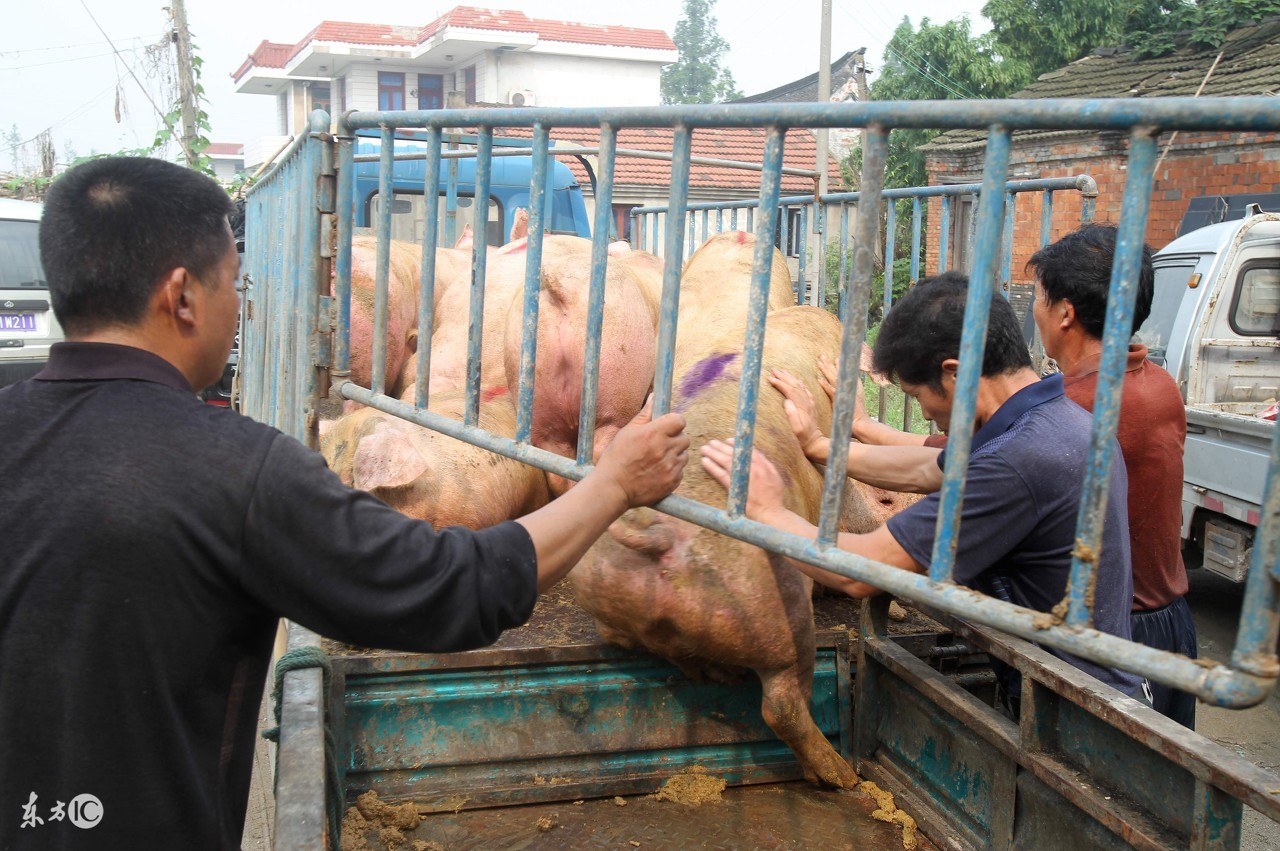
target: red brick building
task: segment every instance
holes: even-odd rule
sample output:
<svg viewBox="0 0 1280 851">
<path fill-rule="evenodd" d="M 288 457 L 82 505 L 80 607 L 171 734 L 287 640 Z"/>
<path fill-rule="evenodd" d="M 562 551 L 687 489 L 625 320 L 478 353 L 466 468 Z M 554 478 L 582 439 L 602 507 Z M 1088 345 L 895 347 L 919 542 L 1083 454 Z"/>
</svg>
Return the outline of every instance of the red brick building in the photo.
<svg viewBox="0 0 1280 851">
<path fill-rule="evenodd" d="M 1124 49 L 1104 49 L 1044 76 L 1013 98 L 1070 98 L 1194 96 L 1203 84 L 1202 97 L 1273 95 L 1280 91 L 1280 19 L 1232 32 L 1220 50 L 1201 51 L 1183 50 L 1155 59 L 1139 59 Z M 1276 134 L 1165 134 L 1157 141 L 1162 158 L 1156 171 L 1146 239 L 1155 250 L 1171 241 L 1192 197 L 1280 191 L 1280 148 Z M 1096 221 L 1118 221 L 1127 169 L 1128 134 L 1090 131 L 1019 132 L 1014 135 L 1010 165 L 1010 179 L 1045 178 L 1089 174 L 1097 183 Z M 924 146 L 930 185 L 981 182 L 986 133 L 952 130 Z M 1040 246 L 1041 194 L 1031 192 L 1017 197 L 1012 275 L 1014 286 L 1030 284 L 1023 271 L 1027 259 Z M 1057 193 L 1053 204 L 1052 237 L 1057 238 L 1080 224 L 1081 196 L 1077 193 Z M 964 235 L 968 220 L 968 204 L 953 212 L 950 268 L 968 268 Z M 938 269 L 940 203 L 935 200 L 929 210 L 926 270 Z"/>
</svg>

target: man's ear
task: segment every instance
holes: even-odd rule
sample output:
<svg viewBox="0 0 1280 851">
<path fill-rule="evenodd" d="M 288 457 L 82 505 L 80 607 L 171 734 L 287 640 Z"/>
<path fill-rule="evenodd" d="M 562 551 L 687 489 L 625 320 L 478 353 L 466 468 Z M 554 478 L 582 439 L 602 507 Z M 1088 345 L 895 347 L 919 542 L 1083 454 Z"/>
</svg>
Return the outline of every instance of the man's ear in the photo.
<svg viewBox="0 0 1280 851">
<path fill-rule="evenodd" d="M 958 358 L 946 358 L 941 365 L 941 379 L 945 380 L 949 377 L 953 382 L 956 378 L 958 373 Z"/>
<path fill-rule="evenodd" d="M 158 286 L 152 303 L 160 313 L 180 327 L 190 328 L 195 324 L 196 314 L 191 292 L 198 284 L 184 267 L 178 267 L 169 271 Z"/>
<path fill-rule="evenodd" d="M 1059 327 L 1066 330 L 1076 324 L 1076 313 L 1074 305 L 1067 299 L 1063 298 L 1057 303 L 1052 305 L 1051 309 L 1058 319 Z"/>
</svg>

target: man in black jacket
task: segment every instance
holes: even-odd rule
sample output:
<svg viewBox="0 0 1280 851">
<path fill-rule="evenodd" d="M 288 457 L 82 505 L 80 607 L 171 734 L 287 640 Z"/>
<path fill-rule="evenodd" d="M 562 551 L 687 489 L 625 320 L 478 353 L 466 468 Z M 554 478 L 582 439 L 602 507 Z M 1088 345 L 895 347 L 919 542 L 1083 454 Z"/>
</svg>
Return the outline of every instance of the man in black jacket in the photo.
<svg viewBox="0 0 1280 851">
<path fill-rule="evenodd" d="M 281 615 L 342 642 L 434 653 L 483 646 L 529 618 L 538 592 L 552 587 L 623 510 L 659 501 L 679 484 L 689 445 L 678 413 L 650 421 L 646 412 L 618 434 L 591 474 L 565 496 L 529 516 L 480 531 L 432 528 L 341 484 L 316 453 L 268 426 L 197 401 L 194 391 L 219 377 L 236 331 L 238 261 L 227 219 L 231 204 L 217 184 L 194 172 L 153 159 L 110 158 L 67 171 L 48 193 L 40 245 L 55 311 L 67 335 L 40 375 L 0 391 L 0 541 L 0 727 L 7 737 L 0 766 L 0 848 L 238 848 L 245 814 L 256 715 L 277 620 Z"/>
</svg>

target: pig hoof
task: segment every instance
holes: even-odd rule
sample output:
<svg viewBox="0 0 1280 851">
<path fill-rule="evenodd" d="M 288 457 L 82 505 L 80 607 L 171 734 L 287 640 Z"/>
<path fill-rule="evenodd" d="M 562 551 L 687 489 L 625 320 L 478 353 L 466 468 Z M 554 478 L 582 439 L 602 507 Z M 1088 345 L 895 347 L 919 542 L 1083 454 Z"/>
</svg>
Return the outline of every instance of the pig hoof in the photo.
<svg viewBox="0 0 1280 851">
<path fill-rule="evenodd" d="M 806 780 L 816 785 L 831 787 L 841 789 L 855 789 L 861 781 L 852 767 L 841 758 L 837 756 L 829 761 L 824 760 L 825 764 L 816 768 L 804 767 L 804 773 Z"/>
</svg>

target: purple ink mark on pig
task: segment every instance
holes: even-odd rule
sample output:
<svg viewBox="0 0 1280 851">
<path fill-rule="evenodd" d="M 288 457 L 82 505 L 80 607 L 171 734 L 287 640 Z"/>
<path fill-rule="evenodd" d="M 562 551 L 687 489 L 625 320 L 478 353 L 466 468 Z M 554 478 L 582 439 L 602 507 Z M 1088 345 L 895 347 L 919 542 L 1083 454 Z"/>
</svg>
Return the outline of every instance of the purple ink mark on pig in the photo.
<svg viewBox="0 0 1280 851">
<path fill-rule="evenodd" d="M 681 395 L 686 399 L 695 396 L 708 386 L 722 377 L 725 369 L 733 363 L 738 357 L 738 353 L 724 353 L 710 356 L 695 364 L 684 377 L 680 389 Z"/>
</svg>

